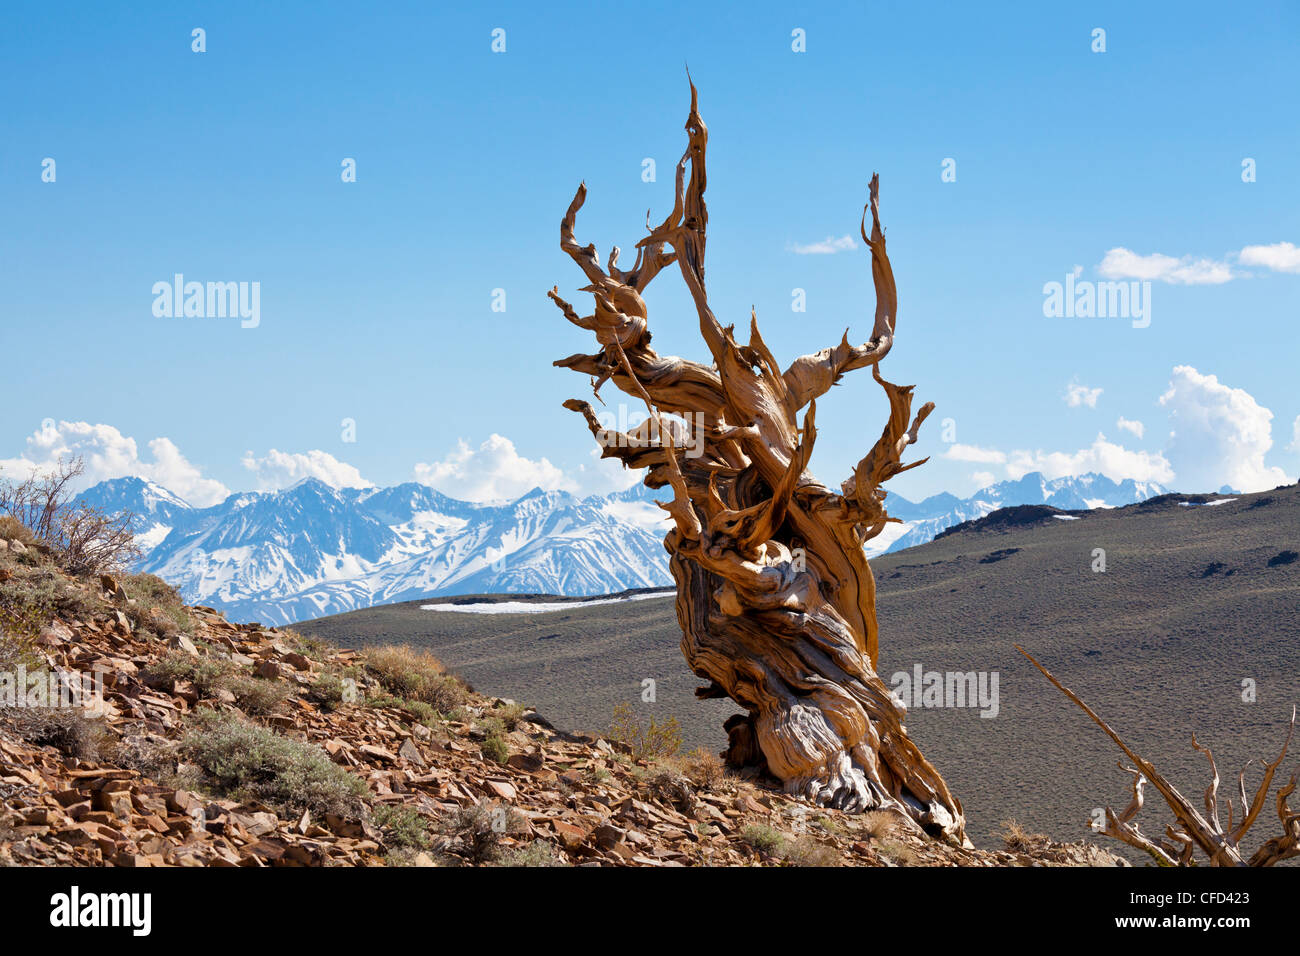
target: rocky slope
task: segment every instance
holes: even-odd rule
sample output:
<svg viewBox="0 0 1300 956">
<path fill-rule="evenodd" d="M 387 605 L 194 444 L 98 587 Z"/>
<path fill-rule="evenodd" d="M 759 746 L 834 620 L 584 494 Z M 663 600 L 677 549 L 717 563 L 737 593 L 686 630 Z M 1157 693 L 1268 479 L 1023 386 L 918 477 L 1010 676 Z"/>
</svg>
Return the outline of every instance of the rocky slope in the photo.
<svg viewBox="0 0 1300 956">
<path fill-rule="evenodd" d="M 507 700 L 480 696 L 417 654 L 339 649 L 275 627 L 231 623 L 209 607 L 182 607 L 160 582 L 146 576 L 71 580 L 21 542 L 0 541 L 0 620 L 6 625 L 0 664 L 11 677 L 11 699 L 0 703 L 0 864 L 108 866 L 453 865 L 931 865 L 944 866 L 1115 865 L 1115 858 L 1096 847 L 1016 834 L 1005 850 L 960 849 L 934 843 L 885 814 L 848 816 L 791 800 L 761 780 L 726 774 L 707 753 L 679 759 L 635 755 L 639 735 L 582 736 L 558 732 L 536 714 Z M 86 697 L 98 710 L 25 706 L 12 693 L 17 665 L 71 676 L 102 674 L 102 698 Z"/>
</svg>

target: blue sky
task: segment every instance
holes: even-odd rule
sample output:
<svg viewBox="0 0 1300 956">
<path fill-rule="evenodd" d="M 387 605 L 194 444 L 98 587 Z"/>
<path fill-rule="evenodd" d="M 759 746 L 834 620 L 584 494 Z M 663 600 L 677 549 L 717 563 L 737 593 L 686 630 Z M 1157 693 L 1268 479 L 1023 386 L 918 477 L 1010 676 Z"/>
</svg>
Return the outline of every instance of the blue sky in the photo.
<svg viewBox="0 0 1300 956">
<path fill-rule="evenodd" d="M 0 410 L 0 464 L 10 476 L 71 451 L 87 455 L 93 477 L 142 473 L 203 504 L 230 490 L 279 487 L 305 475 L 388 484 L 419 477 L 458 497 L 504 497 L 539 483 L 588 493 L 627 484 L 593 461 L 591 436 L 561 401 L 591 395 L 586 379 L 550 362 L 593 347 L 544 297 L 553 284 L 578 305 L 583 277 L 558 247 L 558 221 L 581 179 L 590 187 L 578 238 L 629 250 L 672 202 L 672 169 L 684 146 L 688 62 L 710 130 L 708 285 L 716 314 L 743 327 L 752 303 L 768 343 L 783 360 L 869 332 L 874 305 L 866 250 L 810 251 L 855 235 L 871 172 L 881 173 L 883 216 L 900 291 L 898 339 L 881 372 L 938 405 L 915 452 L 933 459 L 890 485 L 912 499 L 1039 469 L 1155 479 L 1184 491 L 1269 487 L 1297 476 L 1297 307 L 1300 298 L 1300 109 L 1293 91 L 1300 11 L 1285 4 L 835 4 L 804 11 L 782 4 L 491 4 L 444 9 L 427 4 L 160 3 L 8 5 L 3 14 L 0 273 L 5 394 Z M 836 485 L 877 437 L 886 415 L 883 395 L 864 369 L 819 402 L 815 473 Z M 1150 319 L 1045 317 L 1044 286 L 1078 270 L 1078 281 L 1149 281 Z M 259 282 L 260 320 L 155 316 L 153 286 L 179 272 L 190 281 Z M 706 353 L 678 273 L 666 269 L 649 289 L 650 322 L 660 351 L 700 358 Z M 343 159 L 356 160 L 356 183 L 340 180 Z M 192 51 L 192 29 L 206 30 L 206 52 Z M 792 289 L 805 290 L 806 312 L 792 312 Z M 505 29 L 505 53 L 492 52 L 493 29 Z M 644 159 L 656 160 L 656 182 L 642 181 Z M 793 30 L 804 30 L 806 51 L 792 51 Z M 1105 29 L 1105 52 L 1093 52 L 1095 28 Z M 944 160 L 955 160 L 956 181 L 943 182 Z"/>
</svg>

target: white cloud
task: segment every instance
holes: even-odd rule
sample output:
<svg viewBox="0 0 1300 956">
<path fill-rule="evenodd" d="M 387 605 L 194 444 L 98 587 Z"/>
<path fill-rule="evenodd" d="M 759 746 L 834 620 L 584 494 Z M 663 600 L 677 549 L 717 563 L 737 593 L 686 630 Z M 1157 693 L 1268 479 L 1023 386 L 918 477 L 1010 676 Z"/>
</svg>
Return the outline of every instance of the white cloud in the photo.
<svg viewBox="0 0 1300 956">
<path fill-rule="evenodd" d="M 793 252 L 800 255 L 822 255 L 833 254 L 844 251 L 852 251 L 857 248 L 856 244 L 852 236 L 847 234 L 839 238 L 829 237 L 819 242 L 803 245 L 795 244 L 790 247 Z"/>
<path fill-rule="evenodd" d="M 1236 277 L 1227 262 L 1189 256 L 1177 258 L 1157 253 L 1142 255 L 1121 247 L 1109 249 L 1098 267 L 1098 271 L 1104 278 L 1150 280 L 1174 284 L 1194 285 L 1226 283 Z"/>
<path fill-rule="evenodd" d="M 314 450 L 303 453 L 288 453 L 270 449 L 267 455 L 259 458 L 250 451 L 245 453 L 242 460 L 243 467 L 254 473 L 259 491 L 273 491 L 288 487 L 305 478 L 315 478 L 335 488 L 371 487 L 372 483 L 363 478 L 355 467 L 339 460 L 329 453 L 319 450 Z"/>
<path fill-rule="evenodd" d="M 971 474 L 971 480 L 975 483 L 977 491 L 987 487 L 996 481 L 996 477 L 993 472 L 983 471 L 978 471 Z"/>
<path fill-rule="evenodd" d="M 1269 245 L 1256 245 L 1244 247 L 1239 254 L 1239 262 L 1244 265 L 1264 267 L 1274 271 L 1292 273 L 1300 273 L 1300 248 L 1289 242 L 1280 242 Z"/>
<path fill-rule="evenodd" d="M 206 507 L 223 501 L 231 492 L 221 482 L 203 477 L 199 468 L 188 461 L 170 439 L 163 437 L 154 438 L 147 443 L 153 461 L 142 460 L 135 439 L 106 424 L 61 421 L 48 423 L 27 438 L 25 451 L 17 458 L 0 461 L 0 472 L 7 477 L 21 479 L 35 472 L 49 470 L 62 458 L 82 457 L 85 467 L 78 491 L 103 480 L 134 476 L 153 481 L 197 506 Z"/>
<path fill-rule="evenodd" d="M 455 498 L 473 501 L 486 501 L 514 499 L 536 487 L 548 490 L 579 491 L 577 483 L 545 458 L 535 461 L 520 456 L 509 439 L 494 433 L 474 450 L 463 439 L 457 442 L 457 447 L 440 462 L 416 464 L 415 479 Z"/>
<path fill-rule="evenodd" d="M 943 457 L 953 460 L 983 464 L 1001 464 L 1006 462 L 1007 458 L 1006 454 L 998 450 L 982 448 L 977 446 L 954 443 L 944 452 Z"/>
<path fill-rule="evenodd" d="M 1155 481 L 1188 492 L 1212 492 L 1225 484 L 1245 492 L 1267 490 L 1292 480 L 1282 469 L 1265 464 L 1265 456 L 1272 446 L 1270 410 L 1259 405 L 1248 392 L 1221 384 L 1214 375 L 1204 375 L 1188 365 L 1174 368 L 1168 390 L 1160 397 L 1160 404 L 1167 409 L 1171 425 L 1170 442 L 1162 453 L 1128 449 L 1099 435 L 1089 446 L 1072 452 L 1019 449 L 1004 453 L 996 449 L 953 444 L 943 455 L 951 460 L 1001 465 L 1008 478 L 1017 479 L 1031 472 L 1042 472 L 1047 479 L 1096 472 L 1115 480 Z M 1144 423 L 1119 417 L 1117 426 L 1140 439 L 1145 435 Z M 1291 450 L 1300 451 L 1300 416 L 1291 424 Z M 977 472 L 971 479 L 990 484 L 990 472 Z"/>
<path fill-rule="evenodd" d="M 640 482 L 648 469 L 626 469 L 618 459 L 600 458 L 601 449 L 597 447 L 591 450 L 590 455 L 593 460 L 592 465 L 578 465 L 576 479 L 582 490 L 582 494 L 609 494 L 626 490 Z"/>
<path fill-rule="evenodd" d="M 1107 440 L 1103 434 L 1099 434 L 1091 445 L 1075 452 L 1046 452 L 1039 450 L 1017 450 L 1010 453 L 1006 467 L 1007 475 L 1015 480 L 1031 472 L 1041 472 L 1047 479 L 1097 472 L 1117 482 L 1129 478 L 1139 481 L 1152 481 L 1167 484 L 1174 478 L 1174 470 L 1162 454 L 1130 450 Z"/>
<path fill-rule="evenodd" d="M 1127 419 L 1120 415 L 1117 421 L 1117 428 L 1128 431 L 1140 439 L 1144 436 L 1145 426 L 1141 421 Z"/>
<path fill-rule="evenodd" d="M 1067 386 L 1065 397 L 1066 404 L 1070 407 L 1079 407 L 1085 405 L 1091 408 L 1095 408 L 1098 400 L 1103 391 L 1102 387 L 1092 388 L 1076 383 L 1072 383 Z"/>
<path fill-rule="evenodd" d="M 1221 384 L 1213 374 L 1203 375 L 1191 366 L 1178 366 L 1173 369 L 1169 388 L 1158 400 L 1168 410 L 1172 428 L 1168 452 L 1182 490 L 1210 492 L 1226 484 L 1243 492 L 1260 491 L 1290 482 L 1288 476 L 1279 468 L 1266 465 L 1263 458 L 1272 446 L 1270 410 L 1261 406 L 1245 390 Z"/>
</svg>

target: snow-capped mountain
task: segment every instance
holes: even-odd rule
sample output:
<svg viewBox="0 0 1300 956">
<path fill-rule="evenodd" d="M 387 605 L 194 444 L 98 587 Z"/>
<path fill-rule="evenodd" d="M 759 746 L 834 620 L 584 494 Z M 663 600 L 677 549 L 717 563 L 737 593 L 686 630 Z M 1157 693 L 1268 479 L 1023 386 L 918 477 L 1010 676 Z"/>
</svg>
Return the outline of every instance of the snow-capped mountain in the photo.
<svg viewBox="0 0 1300 956">
<path fill-rule="evenodd" d="M 978 519 L 1001 508 L 1020 505 L 1045 504 L 1064 510 L 1081 510 L 1116 507 L 1133 504 L 1168 492 L 1156 482 L 1140 482 L 1129 479 L 1117 482 L 1097 473 L 1048 480 L 1040 473 L 1032 472 L 1017 480 L 1008 480 L 991 485 L 963 500 L 944 492 L 914 504 L 891 493 L 885 503 L 889 515 L 902 519 L 903 525 L 892 525 L 868 545 L 868 554 L 894 552 L 930 541 L 943 530 L 966 521 Z M 901 529 L 889 534 L 890 529 Z"/>
<path fill-rule="evenodd" d="M 175 584 L 189 602 L 221 608 L 234 618 L 280 624 L 374 605 L 435 595 L 502 592 L 592 595 L 672 584 L 662 542 L 664 513 L 654 505 L 653 493 L 641 486 L 613 495 L 581 499 L 564 492 L 533 491 L 510 503 L 490 505 L 456 501 L 422 484 L 408 483 L 388 488 L 338 489 L 309 478 L 279 492 L 234 494 L 217 506 L 197 509 L 148 480 L 128 478 L 102 482 L 83 493 L 79 500 L 108 511 L 131 511 L 144 554 L 137 567 Z"/>
<path fill-rule="evenodd" d="M 536 489 L 509 503 L 485 504 L 458 501 L 414 481 L 387 488 L 337 489 L 311 478 L 278 492 L 239 493 L 210 508 L 195 508 L 155 483 L 134 477 L 101 481 L 78 499 L 109 512 L 132 511 L 144 555 L 138 569 L 157 574 L 179 588 L 188 602 L 218 607 L 237 619 L 281 624 L 397 601 L 470 593 L 540 593 L 581 596 L 672 585 L 662 540 L 667 518 L 654 502 L 663 494 L 638 485 L 616 494 L 583 498 Z M 890 513 L 903 520 L 869 543 L 870 556 L 926 542 L 947 528 L 1006 506 L 1043 503 L 1070 510 L 1128 505 L 1165 492 L 1156 483 L 1115 482 L 1096 474 L 1048 481 L 1036 473 L 993 485 L 965 499 L 942 493 L 915 504 L 893 493 L 885 502 Z"/>
<path fill-rule="evenodd" d="M 133 513 L 137 544 L 147 551 L 163 540 L 176 522 L 177 517 L 193 510 L 186 501 L 154 482 L 136 477 L 103 480 L 78 496 L 78 501 L 101 510 L 107 514 L 115 514 L 125 511 Z"/>
</svg>

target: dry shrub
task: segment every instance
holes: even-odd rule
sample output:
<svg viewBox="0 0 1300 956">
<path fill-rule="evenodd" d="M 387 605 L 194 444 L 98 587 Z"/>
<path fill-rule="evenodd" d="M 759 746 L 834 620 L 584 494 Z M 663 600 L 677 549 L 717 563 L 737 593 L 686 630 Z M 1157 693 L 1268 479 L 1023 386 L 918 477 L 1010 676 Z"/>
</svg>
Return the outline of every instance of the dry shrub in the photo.
<svg viewBox="0 0 1300 956">
<path fill-rule="evenodd" d="M 466 856 L 473 862 L 484 863 L 497 859 L 500 853 L 501 838 L 512 833 L 524 832 L 527 828 L 523 819 L 514 809 L 502 807 L 492 807 L 481 804 L 459 809 L 442 821 L 440 828 L 444 833 L 459 840 Z"/>
<path fill-rule="evenodd" d="M 685 776 L 670 767 L 660 765 L 646 779 L 647 790 L 652 797 L 666 805 L 671 806 L 679 812 L 688 815 L 694 812 L 696 805 L 696 798 L 691 781 Z"/>
<path fill-rule="evenodd" d="M 1009 819 L 1002 822 L 1003 829 L 1002 838 L 1007 850 L 1013 852 L 1029 852 L 1041 849 L 1046 845 L 1050 845 L 1050 839 L 1044 835 L 1031 833 L 1026 830 L 1014 819 Z"/>
<path fill-rule="evenodd" d="M 684 775 L 701 790 L 710 791 L 718 789 L 726 778 L 726 769 L 723 761 L 717 754 L 700 746 L 681 759 L 680 764 Z"/>
<path fill-rule="evenodd" d="M 886 811 L 872 811 L 861 815 L 861 832 L 868 840 L 877 841 L 883 841 L 895 834 L 897 826 L 897 821 L 894 815 Z"/>
<path fill-rule="evenodd" d="M 651 718 L 647 726 L 643 726 L 635 716 L 630 704 L 622 702 L 615 706 L 609 735 L 612 740 L 629 748 L 634 759 L 671 757 L 677 754 L 682 744 L 682 736 L 679 723 L 674 716 L 661 723 Z"/>
<path fill-rule="evenodd" d="M 141 733 L 123 736 L 112 749 L 110 756 L 115 765 L 123 768 L 136 770 L 146 777 L 164 784 L 171 782 L 177 770 L 177 759 L 178 743 L 160 735 Z"/>
<path fill-rule="evenodd" d="M 87 760 L 98 760 L 106 735 L 103 720 L 90 717 L 79 707 L 0 707 L 0 715 L 22 739 L 35 746 L 52 746 L 66 757 Z"/>
<path fill-rule="evenodd" d="M 0 539 L 9 540 L 18 540 L 25 546 L 35 544 L 35 538 L 29 529 L 16 518 L 9 514 L 0 514 Z"/>
<path fill-rule="evenodd" d="M 886 842 L 879 847 L 879 852 L 881 856 L 893 862 L 899 866 L 912 866 L 920 864 L 920 858 L 909 846 L 900 843 Z"/>
<path fill-rule="evenodd" d="M 108 515 L 93 507 L 74 503 L 73 487 L 84 471 L 84 461 L 79 457 L 60 460 L 47 472 L 34 472 L 23 481 L 0 480 L 0 511 L 28 530 L 34 540 L 48 548 L 59 565 L 73 575 L 121 570 L 141 554 L 134 542 L 131 514 Z"/>
<path fill-rule="evenodd" d="M 800 867 L 828 867 L 841 865 L 841 858 L 838 852 L 807 835 L 802 835 L 785 844 L 780 853 L 782 859 L 789 865 Z"/>
<path fill-rule="evenodd" d="M 363 656 L 365 665 L 387 692 L 399 698 L 426 703 L 440 713 L 447 713 L 463 703 L 466 698 L 465 686 L 455 677 L 447 673 L 443 664 L 433 654 L 406 646 L 385 646 L 368 649 Z"/>
</svg>

